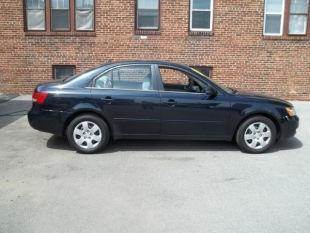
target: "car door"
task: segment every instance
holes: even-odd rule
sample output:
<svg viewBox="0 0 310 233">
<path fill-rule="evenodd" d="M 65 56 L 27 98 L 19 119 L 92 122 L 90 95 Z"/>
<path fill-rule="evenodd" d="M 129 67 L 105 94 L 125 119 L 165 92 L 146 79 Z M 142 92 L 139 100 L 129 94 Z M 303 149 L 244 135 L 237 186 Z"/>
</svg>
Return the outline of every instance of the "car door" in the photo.
<svg viewBox="0 0 310 233">
<path fill-rule="evenodd" d="M 204 91 L 206 90 L 207 84 L 194 79 L 190 74 L 172 67 L 159 66 L 157 74 L 160 78 L 161 86 L 160 94 L 161 100 L 161 134 L 164 136 L 183 136 L 198 139 L 202 138 L 217 139 L 226 139 L 230 115 L 229 113 L 230 105 L 223 95 L 219 94 L 212 96 Z M 195 83 L 191 90 L 187 89 L 187 85 L 190 85 L 189 81 Z"/>
<path fill-rule="evenodd" d="M 114 136 L 118 137 L 135 136 L 139 135 L 152 136 L 160 134 L 160 98 L 156 83 L 154 80 L 154 66 L 147 64 L 130 64 L 116 67 L 104 72 L 95 79 L 93 83 L 93 87 L 91 92 L 92 98 L 96 101 L 97 105 L 112 124 Z"/>
</svg>

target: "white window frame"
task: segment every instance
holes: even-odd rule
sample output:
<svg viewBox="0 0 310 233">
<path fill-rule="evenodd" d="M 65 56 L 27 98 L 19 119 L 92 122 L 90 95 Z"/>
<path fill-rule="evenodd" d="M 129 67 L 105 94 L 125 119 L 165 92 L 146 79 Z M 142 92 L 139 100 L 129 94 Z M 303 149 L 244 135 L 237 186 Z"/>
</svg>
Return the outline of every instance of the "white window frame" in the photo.
<svg viewBox="0 0 310 233">
<path fill-rule="evenodd" d="M 214 0 L 210 0 L 210 9 L 193 9 L 193 1 L 195 0 L 190 0 L 190 31 L 196 31 L 207 32 L 211 32 L 213 29 L 213 6 Z M 193 11 L 210 11 L 210 27 L 209 29 L 203 28 L 193 28 L 192 25 Z"/>
<path fill-rule="evenodd" d="M 160 0 L 158 0 L 157 8 L 158 14 L 158 26 L 152 27 L 141 27 L 137 26 L 139 25 L 139 2 L 140 1 L 136 0 L 136 28 L 139 30 L 159 30 L 160 24 Z M 141 11 L 141 8 L 140 9 Z M 143 8 L 142 9 L 143 11 Z"/>
<path fill-rule="evenodd" d="M 266 1 L 268 0 L 265 0 L 264 5 L 264 23 L 263 34 L 269 36 L 282 36 L 283 34 L 284 21 L 285 15 L 285 8 L 286 0 L 282 0 L 282 8 L 281 13 L 279 12 L 267 12 L 267 6 Z M 269 15 L 281 15 L 281 22 L 280 29 L 280 33 L 266 33 L 266 16 Z"/>
</svg>

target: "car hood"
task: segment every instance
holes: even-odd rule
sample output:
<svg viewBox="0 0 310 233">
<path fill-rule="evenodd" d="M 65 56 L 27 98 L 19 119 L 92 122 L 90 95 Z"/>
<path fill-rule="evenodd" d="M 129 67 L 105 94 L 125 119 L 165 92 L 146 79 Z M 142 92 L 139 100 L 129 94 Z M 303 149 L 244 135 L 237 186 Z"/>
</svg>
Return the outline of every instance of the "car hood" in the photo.
<svg viewBox="0 0 310 233">
<path fill-rule="evenodd" d="M 294 106 L 289 102 L 278 98 L 272 97 L 265 95 L 254 93 L 238 91 L 234 91 L 236 92 L 234 93 L 236 96 L 248 98 L 253 99 L 255 99 L 259 101 L 269 102 L 269 103 L 282 105 L 290 107 Z"/>
</svg>

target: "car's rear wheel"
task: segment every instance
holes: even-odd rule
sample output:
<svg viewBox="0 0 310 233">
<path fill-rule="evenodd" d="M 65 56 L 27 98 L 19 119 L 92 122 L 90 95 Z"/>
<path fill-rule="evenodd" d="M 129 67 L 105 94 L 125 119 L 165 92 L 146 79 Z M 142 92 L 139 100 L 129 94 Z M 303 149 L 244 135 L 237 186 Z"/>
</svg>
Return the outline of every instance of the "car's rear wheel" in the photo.
<svg viewBox="0 0 310 233">
<path fill-rule="evenodd" d="M 88 114 L 84 114 L 86 115 L 81 115 L 73 119 L 70 123 L 67 128 L 67 137 L 69 142 L 78 152 L 83 153 L 95 153 L 104 149 L 109 142 L 110 136 L 109 128 L 103 119 L 94 115 Z"/>
<path fill-rule="evenodd" d="M 266 117 L 262 116 L 256 116 L 248 119 L 241 124 L 237 132 L 236 137 L 236 141 L 240 149 L 245 152 L 250 153 L 262 153 L 266 151 L 275 143 L 276 139 L 276 135 L 277 133 L 275 125 L 272 120 Z"/>
</svg>

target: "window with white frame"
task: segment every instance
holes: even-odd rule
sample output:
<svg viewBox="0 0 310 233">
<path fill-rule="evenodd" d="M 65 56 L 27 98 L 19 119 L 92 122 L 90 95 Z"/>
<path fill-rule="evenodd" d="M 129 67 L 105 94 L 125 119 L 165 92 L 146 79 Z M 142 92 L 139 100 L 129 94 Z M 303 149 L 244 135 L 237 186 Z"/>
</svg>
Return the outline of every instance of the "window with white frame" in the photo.
<svg viewBox="0 0 310 233">
<path fill-rule="evenodd" d="M 264 22 L 265 20 L 264 27 L 264 34 L 267 35 L 282 35 L 283 31 L 284 12 L 285 4 L 285 0 L 265 0 L 265 9 Z"/>
<path fill-rule="evenodd" d="M 213 11 L 213 0 L 190 0 L 190 30 L 193 31 L 212 31 Z"/>
<path fill-rule="evenodd" d="M 155 30 L 159 29 L 159 0 L 137 0 L 137 9 L 136 7 L 137 20 L 136 25 L 137 29 Z"/>
</svg>

